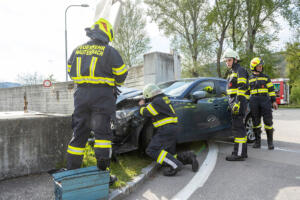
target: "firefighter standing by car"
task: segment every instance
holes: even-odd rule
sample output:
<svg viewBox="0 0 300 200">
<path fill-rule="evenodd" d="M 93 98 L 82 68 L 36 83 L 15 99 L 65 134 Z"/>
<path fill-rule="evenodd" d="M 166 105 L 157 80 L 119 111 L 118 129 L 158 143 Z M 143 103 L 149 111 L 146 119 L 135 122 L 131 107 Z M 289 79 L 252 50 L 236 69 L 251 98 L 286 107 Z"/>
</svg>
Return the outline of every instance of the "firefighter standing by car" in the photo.
<svg viewBox="0 0 300 200">
<path fill-rule="evenodd" d="M 111 47 L 108 43 L 114 40 L 114 33 L 113 28 L 107 20 L 101 18 L 90 28 L 85 28 L 87 35 L 91 40 L 75 49 L 68 61 L 68 72 L 72 80 L 77 84 L 77 88 L 74 94 L 74 111 L 72 118 L 73 137 L 69 143 L 67 151 L 67 170 L 76 169 L 81 167 L 82 159 L 84 154 L 84 150 L 91 130 L 95 133 L 95 142 L 94 147 L 97 161 L 97 165 L 99 169 L 104 171 L 109 169 L 112 152 L 112 133 L 110 125 L 110 121 L 111 115 L 115 113 L 116 107 L 116 94 L 117 90 L 116 86 L 123 84 L 127 75 L 127 69 L 118 51 Z"/>
<path fill-rule="evenodd" d="M 253 121 L 253 129 L 255 136 L 255 142 L 253 148 L 261 148 L 261 118 L 263 115 L 264 126 L 267 136 L 268 149 L 272 150 L 274 149 L 273 140 L 273 136 L 274 128 L 273 130 L 272 111 L 272 107 L 277 110 L 278 106 L 276 102 L 276 97 L 274 88 L 273 84 L 268 76 L 263 73 L 263 65 L 264 63 L 262 59 L 258 57 L 252 59 L 250 63 L 250 67 L 252 74 L 249 79 L 250 91 L 250 105 L 251 113 Z"/>
<path fill-rule="evenodd" d="M 247 70 L 240 66 L 238 62 L 240 59 L 238 53 L 231 49 L 227 49 L 224 53 L 223 57 L 226 61 L 226 64 L 229 70 L 229 73 L 227 79 L 228 83 L 227 88 L 227 94 L 229 97 L 229 103 L 231 112 L 232 122 L 232 133 L 234 137 L 234 149 L 231 155 L 226 157 L 226 161 L 244 161 L 247 157 L 247 137 L 246 130 L 243 119 L 244 120 L 247 103 L 248 79 L 248 75 Z"/>
<path fill-rule="evenodd" d="M 156 160 L 158 164 L 162 164 L 167 167 L 165 167 L 163 173 L 166 176 L 173 176 L 182 169 L 183 165 L 188 164 L 192 164 L 192 169 L 195 173 L 198 170 L 199 166 L 198 162 L 194 153 L 190 151 L 178 153 L 176 157 L 176 135 L 179 127 L 177 126 L 178 118 L 172 105 L 168 97 L 163 94 L 161 90 L 156 84 L 150 84 L 144 87 L 143 93 L 143 97 L 151 102 L 145 106 L 145 100 L 141 100 L 139 103 L 140 107 L 140 114 L 145 117 L 151 117 L 153 125 L 157 130 L 146 150 L 147 155 Z"/>
</svg>

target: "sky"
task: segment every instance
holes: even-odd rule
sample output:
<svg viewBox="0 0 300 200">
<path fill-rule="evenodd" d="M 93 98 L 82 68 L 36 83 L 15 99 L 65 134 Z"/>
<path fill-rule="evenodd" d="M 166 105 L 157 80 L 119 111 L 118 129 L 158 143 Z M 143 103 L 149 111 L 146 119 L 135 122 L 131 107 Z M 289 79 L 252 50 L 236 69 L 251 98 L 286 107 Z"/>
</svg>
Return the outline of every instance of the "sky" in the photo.
<svg viewBox="0 0 300 200">
<path fill-rule="evenodd" d="M 72 7 L 68 9 L 67 16 L 67 25 L 68 57 L 75 47 L 89 40 L 85 34 L 84 28 L 89 27 L 93 24 L 93 20 L 95 11 L 95 7 L 99 0 L 42 0 L 0 0 L 0 23 L 1 27 L 0 36 L 0 48 L 1 62 L 0 67 L 1 71 L 0 76 L 0 82 L 17 82 L 17 75 L 20 74 L 36 72 L 44 77 L 48 77 L 52 73 L 57 81 L 65 81 L 66 74 L 65 55 L 65 10 L 68 5 L 81 4 L 89 4 L 91 7 Z M 146 30 L 150 36 L 152 49 L 150 51 L 158 51 L 168 53 L 170 52 L 170 42 L 168 38 L 164 36 L 155 23 L 150 23 L 150 19 Z M 280 42 L 273 43 L 275 48 L 282 48 L 285 42 L 289 41 L 291 36 L 291 31 L 288 29 L 286 24 L 282 23 L 283 27 L 279 33 Z"/>
</svg>

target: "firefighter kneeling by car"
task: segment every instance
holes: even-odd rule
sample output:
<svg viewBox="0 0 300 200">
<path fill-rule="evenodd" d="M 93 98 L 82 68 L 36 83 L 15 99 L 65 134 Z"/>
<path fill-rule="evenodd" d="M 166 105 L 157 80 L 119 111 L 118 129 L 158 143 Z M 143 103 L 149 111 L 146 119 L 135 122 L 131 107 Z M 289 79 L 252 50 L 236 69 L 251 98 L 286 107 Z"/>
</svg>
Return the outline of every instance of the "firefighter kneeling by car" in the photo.
<svg viewBox="0 0 300 200">
<path fill-rule="evenodd" d="M 273 139 L 273 131 L 272 110 L 271 105 L 275 109 L 279 108 L 276 102 L 274 87 L 269 77 L 263 73 L 262 74 L 264 61 L 258 57 L 251 59 L 250 68 L 253 74 L 249 77 L 250 93 L 250 108 L 252 116 L 253 122 L 253 128 L 255 136 L 255 143 L 252 148 L 261 148 L 261 116 L 263 116 L 264 126 L 267 136 L 268 150 L 274 150 Z"/>
<path fill-rule="evenodd" d="M 146 149 L 146 154 L 157 161 L 157 163 L 161 164 L 165 167 L 162 173 L 166 176 L 173 176 L 182 169 L 183 165 L 190 164 L 192 165 L 192 169 L 194 172 L 198 171 L 199 166 L 198 162 L 194 153 L 190 151 L 178 153 L 176 157 L 176 134 L 179 130 L 177 125 L 178 119 L 174 109 L 170 102 L 169 98 L 163 94 L 161 90 L 156 84 L 150 84 L 144 87 L 143 94 L 144 98 L 150 101 L 149 105 L 145 105 L 145 100 L 141 100 L 139 103 L 140 107 L 140 114 L 145 117 L 152 117 L 153 121 L 153 126 L 157 128 L 156 133 L 153 137 L 150 143 Z"/>
</svg>

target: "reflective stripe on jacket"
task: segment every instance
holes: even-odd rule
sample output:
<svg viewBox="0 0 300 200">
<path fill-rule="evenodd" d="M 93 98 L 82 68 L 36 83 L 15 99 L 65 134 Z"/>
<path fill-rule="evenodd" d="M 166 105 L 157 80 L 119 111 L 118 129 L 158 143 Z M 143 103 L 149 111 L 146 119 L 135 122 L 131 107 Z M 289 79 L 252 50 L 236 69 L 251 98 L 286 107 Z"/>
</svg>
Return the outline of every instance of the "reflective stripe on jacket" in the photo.
<svg viewBox="0 0 300 200">
<path fill-rule="evenodd" d="M 68 72 L 71 78 L 75 83 L 80 84 L 102 84 L 110 86 L 121 85 L 123 84 L 127 75 L 127 68 L 124 63 L 120 55 L 117 50 L 112 47 L 97 40 L 92 40 L 78 47 L 74 50 L 68 62 Z"/>
<path fill-rule="evenodd" d="M 248 99 L 248 74 L 246 70 L 238 64 L 234 64 L 228 75 L 227 79 L 228 83 L 227 88 L 227 95 L 230 95 L 231 98 L 236 98 L 238 102 L 239 101 L 243 101 L 246 99 Z"/>
<path fill-rule="evenodd" d="M 154 97 L 153 101 L 146 106 L 142 106 L 140 109 L 140 114 L 143 116 L 148 117 L 152 117 L 153 121 L 153 126 L 157 128 L 167 124 L 174 123 L 178 123 L 178 117 L 177 117 L 174 109 L 168 97 L 162 94 L 155 97 Z"/>
<path fill-rule="evenodd" d="M 250 95 L 263 94 L 268 95 L 271 99 L 272 103 L 276 101 L 276 96 L 273 84 L 268 76 L 262 73 L 258 73 L 260 74 L 252 74 L 249 79 L 250 93 Z"/>
</svg>

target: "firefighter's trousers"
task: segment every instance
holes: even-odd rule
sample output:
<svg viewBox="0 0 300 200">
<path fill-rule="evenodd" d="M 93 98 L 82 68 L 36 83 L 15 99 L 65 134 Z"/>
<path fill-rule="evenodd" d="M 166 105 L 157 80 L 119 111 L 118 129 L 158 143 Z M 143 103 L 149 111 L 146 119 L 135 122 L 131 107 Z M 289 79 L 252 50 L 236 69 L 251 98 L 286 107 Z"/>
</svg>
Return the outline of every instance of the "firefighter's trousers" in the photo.
<svg viewBox="0 0 300 200">
<path fill-rule="evenodd" d="M 147 155 L 154 159 L 160 164 L 165 164 L 170 166 L 174 169 L 179 168 L 177 167 L 182 167 L 182 163 L 175 158 L 174 156 L 176 153 L 176 134 L 178 130 L 178 126 L 174 124 L 166 124 L 166 125 L 159 127 L 156 132 L 146 150 Z"/>
<path fill-rule="evenodd" d="M 95 142 L 94 147 L 99 169 L 104 170 L 108 168 L 110 164 L 110 160 L 112 152 L 112 146 L 111 142 L 112 138 L 112 133 L 110 125 L 110 118 L 113 112 L 115 112 L 115 97 L 114 99 L 112 88 L 108 87 L 100 86 L 79 86 L 74 94 L 74 112 L 72 116 L 72 120 L 73 136 L 69 143 L 67 153 L 67 169 L 75 169 L 80 168 L 82 161 L 84 153 L 85 146 L 88 140 L 91 131 L 93 131 L 95 136 Z"/>
<path fill-rule="evenodd" d="M 245 101 L 240 103 L 240 110 L 238 115 L 231 114 L 232 120 L 232 133 L 234 137 L 234 148 L 232 154 L 236 156 L 248 157 L 247 156 L 247 134 L 244 122 L 245 113 L 247 104 L 245 99 Z M 234 98 L 230 99 L 229 98 L 230 107 L 232 108 L 233 105 L 235 100 Z"/>
<path fill-rule="evenodd" d="M 250 108 L 253 121 L 253 128 L 255 132 L 260 133 L 261 131 L 261 117 L 263 117 L 264 127 L 266 131 L 267 135 L 269 133 L 273 133 L 273 126 L 272 109 L 270 99 L 267 95 L 263 96 L 256 96 L 252 95 L 250 98 Z"/>
</svg>

